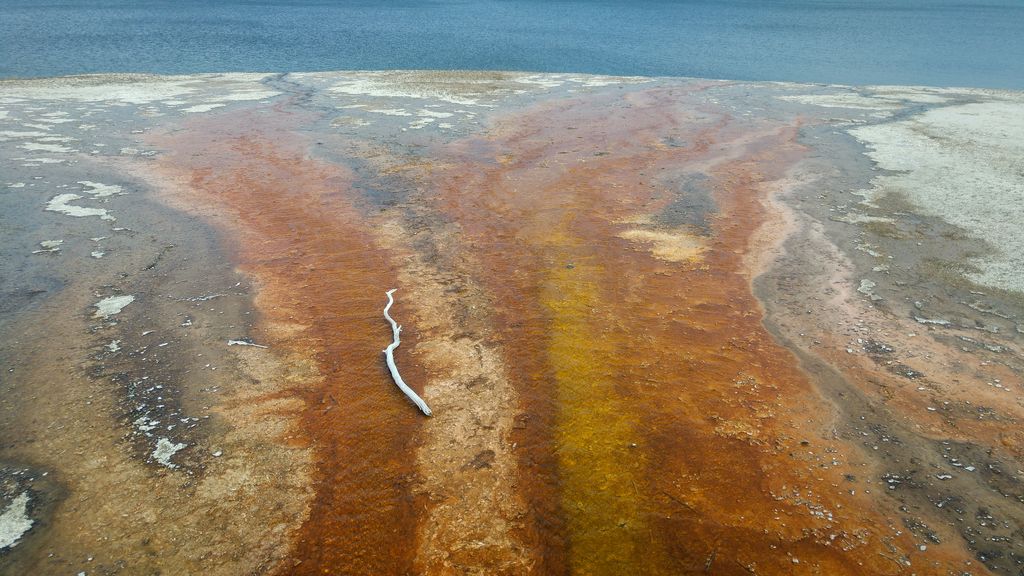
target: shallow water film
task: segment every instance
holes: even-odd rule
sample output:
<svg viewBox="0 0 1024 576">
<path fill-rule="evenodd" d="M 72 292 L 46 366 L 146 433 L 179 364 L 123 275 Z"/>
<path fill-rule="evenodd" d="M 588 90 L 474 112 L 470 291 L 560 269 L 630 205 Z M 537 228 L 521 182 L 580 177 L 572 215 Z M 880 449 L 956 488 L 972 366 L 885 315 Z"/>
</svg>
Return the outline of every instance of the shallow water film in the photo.
<svg viewBox="0 0 1024 576">
<path fill-rule="evenodd" d="M 0 82 L 0 439 L 0 574 L 892 574 L 1020 574 L 1024 567 L 1024 355 L 1024 242 L 1018 232 L 1024 208 L 1024 94 L 1009 91 L 891 87 L 856 88 L 632 77 L 471 72 L 322 73 L 176 76 L 106 75 Z M 382 352 L 394 336 L 383 311 L 392 288 L 402 344 L 393 353 L 402 377 L 431 408 L 427 417 L 395 386 Z"/>
</svg>

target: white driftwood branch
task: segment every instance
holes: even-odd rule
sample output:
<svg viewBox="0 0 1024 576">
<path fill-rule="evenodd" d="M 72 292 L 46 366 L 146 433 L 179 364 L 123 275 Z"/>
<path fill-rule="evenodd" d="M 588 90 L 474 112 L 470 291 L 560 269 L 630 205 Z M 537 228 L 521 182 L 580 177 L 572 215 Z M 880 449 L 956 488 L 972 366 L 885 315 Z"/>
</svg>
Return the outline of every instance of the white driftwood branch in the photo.
<svg viewBox="0 0 1024 576">
<path fill-rule="evenodd" d="M 430 416 L 432 413 L 430 409 L 420 396 L 407 386 L 400 375 L 394 360 L 393 352 L 400 344 L 400 334 L 401 328 L 389 314 L 389 309 L 393 305 L 394 301 L 392 294 L 397 289 L 392 289 L 386 292 L 388 298 L 388 302 L 384 309 L 384 317 L 390 322 L 393 332 L 393 342 L 383 351 L 391 374 L 396 384 L 402 391 L 425 415 Z"/>
</svg>

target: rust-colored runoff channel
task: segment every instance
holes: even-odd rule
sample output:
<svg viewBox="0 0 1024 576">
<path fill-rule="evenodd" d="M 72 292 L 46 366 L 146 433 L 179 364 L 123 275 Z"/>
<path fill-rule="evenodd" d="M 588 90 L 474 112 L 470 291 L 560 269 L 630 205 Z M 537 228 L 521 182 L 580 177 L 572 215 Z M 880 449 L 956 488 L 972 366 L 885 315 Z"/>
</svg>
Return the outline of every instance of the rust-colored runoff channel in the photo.
<svg viewBox="0 0 1024 576">
<path fill-rule="evenodd" d="M 920 561 L 915 544 L 862 495 L 855 495 L 842 484 L 858 449 L 826 436 L 833 412 L 797 367 L 796 358 L 773 341 L 762 325 L 762 310 L 752 293 L 746 261 L 754 234 L 765 220 L 767 191 L 802 157 L 795 124 L 737 120 L 709 104 L 696 84 L 689 90 L 657 89 L 546 103 L 531 111 L 502 117 L 488 134 L 443 152 L 445 162 L 431 174 L 435 206 L 461 225 L 462 249 L 480 263 L 479 280 L 493 294 L 501 344 L 512 367 L 523 404 L 517 435 L 524 490 L 532 513 L 528 529 L 547 547 L 542 573 L 606 574 L 783 573 L 803 569 L 822 574 L 902 573 L 908 558 L 919 573 L 942 573 L 955 564 L 941 552 Z M 700 174 L 715 205 L 706 227 L 665 223 L 681 178 Z"/>
<path fill-rule="evenodd" d="M 417 511 L 409 488 L 415 477 L 415 438 L 422 418 L 391 383 L 381 360 L 381 351 L 392 336 L 382 315 L 386 291 L 396 285 L 388 254 L 375 247 L 365 220 L 353 202 L 352 176 L 345 168 L 309 159 L 302 140 L 290 133 L 302 116 L 264 110 L 262 114 L 246 113 L 220 116 L 164 137 L 160 143 L 170 150 L 163 163 L 165 170 L 179 173 L 187 182 L 187 198 L 222 226 L 236 250 L 240 267 L 257 281 L 261 337 L 302 373 L 302 363 L 309 362 L 313 372 L 285 384 L 281 395 L 301 399 L 299 439 L 314 449 L 315 465 L 311 480 L 314 494 L 308 518 L 295 535 L 292 557 L 282 568 L 286 574 L 402 574 L 412 570 Z M 406 334 L 396 356 L 409 382 L 422 382 L 415 364 L 404 357 L 404 349 L 415 344 L 414 335 Z M 391 312 L 401 319 L 403 305 L 399 302 Z"/>
<path fill-rule="evenodd" d="M 910 561 L 916 574 L 944 574 L 966 558 L 954 546 L 920 555 L 908 535 L 875 505 L 874 494 L 854 493 L 844 483 L 859 450 L 828 434 L 834 413 L 799 369 L 795 358 L 765 332 L 760 303 L 752 296 L 748 257 L 767 243 L 751 244 L 766 216 L 765 198 L 803 154 L 795 123 L 736 119 L 705 97 L 701 83 L 678 88 L 607 90 L 494 115 L 486 132 L 453 144 L 435 145 L 407 176 L 426 191 L 416 207 L 429 234 L 432 218 L 456 227 L 452 249 L 491 303 L 493 345 L 502 355 L 521 404 L 511 439 L 520 465 L 514 489 L 527 502 L 525 517 L 515 519 L 521 542 L 534 549 L 527 569 L 539 574 L 815 573 L 820 574 L 900 574 Z M 298 399 L 299 436 L 316 453 L 311 514 L 294 535 L 293 557 L 281 569 L 286 574 L 407 574 L 424 569 L 416 557 L 418 526 L 429 503 L 413 498 L 420 416 L 388 381 L 379 353 L 391 336 L 382 318 L 383 291 L 396 286 L 397 258 L 378 246 L 347 169 L 308 157 L 308 141 L 297 134 L 303 116 L 272 109 L 216 115 L 164 136 L 163 169 L 185 183 L 185 198 L 223 227 L 237 251 L 240 266 L 257 280 L 261 335 L 291 366 L 310 361 L 314 373 L 292 380 L 281 395 Z M 682 206 L 704 212 L 704 223 L 671 218 L 681 196 L 700 200 Z M 416 347 L 412 335 L 397 353 L 410 382 L 425 380 L 403 351 Z M 699 181 L 704 191 L 679 184 Z"/>
</svg>

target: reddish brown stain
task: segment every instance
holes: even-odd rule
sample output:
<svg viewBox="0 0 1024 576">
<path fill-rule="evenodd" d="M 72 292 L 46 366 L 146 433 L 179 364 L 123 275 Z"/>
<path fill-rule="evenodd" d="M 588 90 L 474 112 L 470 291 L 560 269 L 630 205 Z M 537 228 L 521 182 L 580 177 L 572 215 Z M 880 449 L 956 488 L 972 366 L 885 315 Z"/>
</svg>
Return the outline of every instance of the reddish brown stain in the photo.
<svg viewBox="0 0 1024 576">
<path fill-rule="evenodd" d="M 744 261 L 753 232 L 765 219 L 763 184 L 782 176 L 800 157 L 795 125 L 737 121 L 687 91 L 654 90 L 623 96 L 606 96 L 549 104 L 499 123 L 483 141 L 469 142 L 433 175 L 437 206 L 458 222 L 464 234 L 463 248 L 483 265 L 479 278 L 491 291 L 499 320 L 496 329 L 523 399 L 522 425 L 517 432 L 526 494 L 531 502 L 533 538 L 545 547 L 544 573 L 785 573 L 796 570 L 824 574 L 901 573 L 905 554 L 919 573 L 944 573 L 967 558 L 955 547 L 919 559 L 913 542 L 864 497 L 845 489 L 842 474 L 851 468 L 830 461 L 857 459 L 857 448 L 826 436 L 832 410 L 797 367 L 796 359 L 766 333 Z M 645 547 L 624 520 L 621 537 L 595 510 L 566 510 L 561 503 L 586 504 L 594 496 L 566 494 L 567 490 L 591 490 L 566 477 L 590 473 L 596 486 L 603 474 L 632 474 L 628 455 L 613 470 L 600 469 L 601 454 L 577 464 L 583 472 L 573 472 L 556 456 L 574 431 L 558 431 L 561 423 L 574 420 L 562 412 L 588 409 L 586 397 L 559 406 L 559 368 L 567 359 L 543 352 L 562 322 L 542 303 L 554 277 L 568 279 L 556 291 L 596 290 L 596 304 L 582 313 L 595 346 L 612 341 L 600 370 L 616 383 L 618 405 L 633 413 L 637 438 L 634 460 L 646 460 L 645 473 L 635 495 L 649 533 Z M 664 262 L 618 236 L 640 217 L 658 212 L 674 197 L 662 177 L 681 171 L 703 172 L 710 177 L 718 207 L 704 256 L 691 262 Z M 588 538 L 579 531 L 599 531 L 606 544 L 606 557 L 593 557 Z M 496 151 L 490 163 L 473 156 L 480 150 Z M 584 270 L 576 281 L 561 268 Z M 665 145 L 668 138 L 688 143 L 683 148 Z M 631 540 L 618 547 L 625 556 L 616 556 L 616 538 Z"/>
<path fill-rule="evenodd" d="M 301 399 L 305 408 L 297 416 L 303 437 L 315 451 L 314 496 L 308 519 L 294 536 L 293 562 L 285 563 L 285 574 L 400 574 L 412 571 L 417 506 L 409 488 L 415 480 L 414 444 L 420 418 L 391 383 L 382 362 L 381 350 L 390 340 L 390 331 L 381 314 L 386 300 L 384 291 L 396 285 L 389 255 L 376 247 L 361 213 L 353 204 L 352 175 L 344 168 L 309 159 L 299 139 L 273 125 L 273 115 L 240 114 L 220 117 L 214 124 L 198 122 L 187 131 L 165 137 L 161 143 L 170 149 L 162 168 L 184 175 L 191 190 L 187 198 L 210 212 L 236 247 L 240 266 L 257 281 L 261 336 L 275 350 L 314 360 L 322 378 L 282 385 L 285 395 Z M 420 381 L 416 367 L 400 348 L 396 356 L 410 382 Z M 403 310 L 400 301 L 392 312 L 401 319 Z"/>
<path fill-rule="evenodd" d="M 908 558 L 917 574 L 947 573 L 966 558 L 955 546 L 918 554 L 912 540 L 862 492 L 852 493 L 842 480 L 859 449 L 828 434 L 833 409 L 816 391 L 790 354 L 767 334 L 744 260 L 765 214 L 765 187 L 801 158 L 794 123 L 735 119 L 703 96 L 697 84 L 685 89 L 609 91 L 500 116 L 485 135 L 433 149 L 430 160 L 406 172 L 427 186 L 421 214 L 458 224 L 456 251 L 470 257 L 473 277 L 487 292 L 494 319 L 490 338 L 500 347 L 522 403 L 513 437 L 521 468 L 516 488 L 528 502 L 528 517 L 516 519 L 538 574 L 816 573 L 821 574 L 903 573 Z M 240 265 L 259 281 L 263 330 L 275 348 L 315 359 L 323 381 L 300 383 L 286 393 L 302 399 L 302 435 L 316 451 L 315 496 L 309 518 L 295 536 L 294 565 L 283 571 L 298 574 L 397 574 L 415 572 L 416 524 L 426 503 L 413 499 L 415 434 L 419 417 L 390 385 L 379 359 L 389 332 L 380 315 L 384 290 L 395 286 L 394 262 L 376 245 L 346 169 L 309 158 L 294 131 L 298 118 L 269 112 L 227 116 L 166 139 L 165 171 L 185 175 L 193 199 L 222 224 L 237 246 Z M 679 195 L 668 186 L 673 176 L 690 172 L 707 174 L 718 206 L 699 256 L 683 261 L 658 260 L 647 245 L 622 238 L 629 229 L 664 230 L 649 219 Z M 398 360 L 415 377 L 415 363 Z"/>
</svg>

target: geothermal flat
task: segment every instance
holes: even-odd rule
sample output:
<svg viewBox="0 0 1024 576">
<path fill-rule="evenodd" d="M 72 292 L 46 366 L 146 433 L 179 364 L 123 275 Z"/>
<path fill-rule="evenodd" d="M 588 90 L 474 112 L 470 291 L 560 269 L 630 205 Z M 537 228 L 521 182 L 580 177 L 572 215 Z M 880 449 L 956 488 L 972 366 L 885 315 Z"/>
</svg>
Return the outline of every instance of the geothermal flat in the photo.
<svg viewBox="0 0 1024 576">
<path fill-rule="evenodd" d="M 1024 93 L 994 90 L 845 86 L 485 72 L 339 72 L 302 74 L 108 75 L 0 81 L 0 570 L 6 574 L 889 574 L 1018 574 L 1024 561 L 1024 169 Z M 383 354 L 394 333 L 383 313 L 392 289 L 402 346 L 390 350 L 406 384 L 431 410 L 428 418 L 397 386 Z"/>
</svg>

